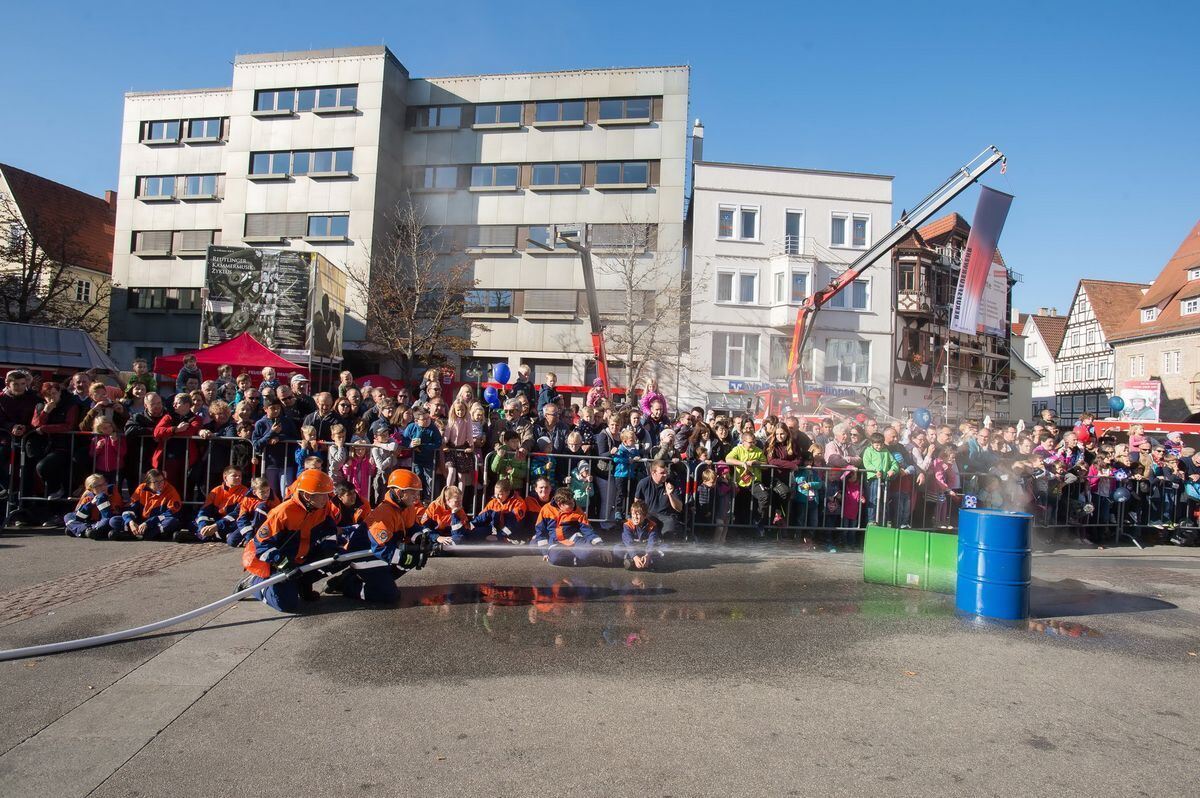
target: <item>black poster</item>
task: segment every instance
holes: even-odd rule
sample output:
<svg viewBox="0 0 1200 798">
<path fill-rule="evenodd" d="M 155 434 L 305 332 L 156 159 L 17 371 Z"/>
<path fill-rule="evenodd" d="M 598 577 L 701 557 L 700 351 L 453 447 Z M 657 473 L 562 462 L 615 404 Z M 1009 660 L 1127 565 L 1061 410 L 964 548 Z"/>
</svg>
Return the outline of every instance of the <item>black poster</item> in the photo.
<svg viewBox="0 0 1200 798">
<path fill-rule="evenodd" d="M 247 331 L 267 347 L 277 351 L 281 349 L 305 350 L 309 317 L 309 296 L 312 268 L 311 253 L 286 250 L 269 250 L 250 248 L 210 246 L 207 255 L 206 292 L 202 325 L 201 346 L 224 342 Z"/>
</svg>

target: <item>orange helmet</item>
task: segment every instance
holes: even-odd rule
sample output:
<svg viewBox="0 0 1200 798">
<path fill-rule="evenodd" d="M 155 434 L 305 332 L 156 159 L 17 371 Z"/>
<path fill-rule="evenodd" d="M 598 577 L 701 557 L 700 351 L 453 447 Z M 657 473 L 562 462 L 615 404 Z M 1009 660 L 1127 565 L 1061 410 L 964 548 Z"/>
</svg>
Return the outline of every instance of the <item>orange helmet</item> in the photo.
<svg viewBox="0 0 1200 798">
<path fill-rule="evenodd" d="M 311 494 L 331 494 L 334 490 L 334 484 L 332 478 L 327 474 L 319 470 L 309 469 L 301 473 L 294 484 L 294 490 Z"/>
<path fill-rule="evenodd" d="M 403 469 L 397 469 L 392 471 L 388 478 L 387 484 L 388 488 L 397 488 L 403 490 L 422 490 L 422 484 L 421 479 L 416 474 L 409 470 Z"/>
</svg>

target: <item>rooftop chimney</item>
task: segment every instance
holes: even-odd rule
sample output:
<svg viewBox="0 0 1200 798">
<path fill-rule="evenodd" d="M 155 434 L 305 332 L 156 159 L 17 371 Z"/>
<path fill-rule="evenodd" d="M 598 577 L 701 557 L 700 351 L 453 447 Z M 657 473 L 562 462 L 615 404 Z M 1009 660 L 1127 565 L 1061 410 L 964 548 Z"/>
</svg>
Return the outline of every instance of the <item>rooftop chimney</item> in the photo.
<svg viewBox="0 0 1200 798">
<path fill-rule="evenodd" d="M 696 117 L 692 131 L 692 162 L 703 162 L 704 128 L 700 119 Z"/>
<path fill-rule="evenodd" d="M 116 211 L 117 203 L 117 192 L 114 190 L 106 190 L 104 197 L 105 201 L 114 212 Z"/>
</svg>

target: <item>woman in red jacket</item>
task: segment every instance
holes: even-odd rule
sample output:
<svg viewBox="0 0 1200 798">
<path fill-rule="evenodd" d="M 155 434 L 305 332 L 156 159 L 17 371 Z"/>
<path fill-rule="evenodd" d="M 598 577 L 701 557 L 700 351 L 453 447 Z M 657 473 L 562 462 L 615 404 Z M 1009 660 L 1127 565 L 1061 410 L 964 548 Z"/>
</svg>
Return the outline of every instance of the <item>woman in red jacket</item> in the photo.
<svg viewBox="0 0 1200 798">
<path fill-rule="evenodd" d="M 37 434 L 26 439 L 26 455 L 36 460 L 36 471 L 45 486 L 47 499 L 64 499 L 72 486 L 72 479 L 86 475 L 74 467 L 73 445 L 81 445 L 86 452 L 87 439 L 82 437 L 77 442 L 71 433 L 77 430 L 79 419 L 79 404 L 56 383 L 47 381 L 42 383 L 41 391 L 42 401 L 36 406 L 31 425 Z"/>
</svg>

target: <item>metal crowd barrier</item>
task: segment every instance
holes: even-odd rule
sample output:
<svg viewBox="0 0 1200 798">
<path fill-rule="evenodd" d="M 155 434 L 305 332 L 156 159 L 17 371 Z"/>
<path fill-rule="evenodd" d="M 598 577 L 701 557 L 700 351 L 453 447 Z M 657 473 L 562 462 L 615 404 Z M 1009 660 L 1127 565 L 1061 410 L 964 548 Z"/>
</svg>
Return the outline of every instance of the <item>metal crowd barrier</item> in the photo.
<svg viewBox="0 0 1200 798">
<path fill-rule="evenodd" d="M 749 487 L 734 484 L 735 465 L 680 459 L 669 461 L 669 478 L 679 487 L 684 503 L 680 526 L 687 539 L 723 541 L 730 530 L 753 530 L 750 536 L 792 537 L 822 542 L 854 542 L 870 523 L 921 529 L 954 529 L 962 507 L 990 507 L 1031 512 L 1035 527 L 1060 536 L 1066 530 L 1099 543 L 1127 539 L 1140 547 L 1144 531 L 1196 524 L 1200 500 L 1188 498 L 1182 478 L 1155 477 L 1131 479 L 1041 476 L 1022 477 L 1010 472 L 962 473 L 961 488 L 952 496 L 931 490 L 930 482 L 906 473 L 883 480 L 854 467 L 805 467 L 789 470 L 765 464 L 757 465 L 758 477 Z M 3 506 L 6 517 L 20 509 L 73 504 L 88 473 L 101 472 L 88 448 L 95 435 L 86 432 L 30 433 L 21 441 L 0 441 L 7 491 Z M 301 441 L 286 439 L 283 468 L 266 468 L 248 439 L 180 437 L 169 441 L 166 462 L 160 466 L 187 506 L 198 508 L 229 464 L 242 468 L 244 484 L 264 473 L 286 485 L 297 469 L 294 456 Z M 571 484 L 570 473 L 580 461 L 591 464 L 592 492 L 587 509 L 591 521 L 606 526 L 627 513 L 638 481 L 649 473 L 650 458 L 633 459 L 631 476 L 620 482 L 612 474 L 609 455 L 550 453 L 547 458 L 554 463 L 553 488 Z M 483 511 L 498 478 L 492 468 L 498 453 L 474 449 L 437 452 L 430 495 L 435 498 L 445 485 L 451 463 L 461 463 L 463 450 L 470 456 L 470 469 L 454 469 L 464 492 L 464 508 L 473 516 Z M 105 474 L 127 495 L 139 483 L 161 445 L 151 435 L 123 436 L 127 449 L 122 466 Z M 536 477 L 530 476 L 517 488 L 520 496 L 532 495 Z M 386 475 L 376 475 L 370 500 L 377 501 Z M 65 496 L 51 499 L 46 487 L 61 487 Z M 705 485 L 705 470 L 712 468 L 716 481 Z"/>
</svg>

